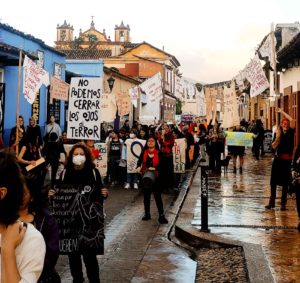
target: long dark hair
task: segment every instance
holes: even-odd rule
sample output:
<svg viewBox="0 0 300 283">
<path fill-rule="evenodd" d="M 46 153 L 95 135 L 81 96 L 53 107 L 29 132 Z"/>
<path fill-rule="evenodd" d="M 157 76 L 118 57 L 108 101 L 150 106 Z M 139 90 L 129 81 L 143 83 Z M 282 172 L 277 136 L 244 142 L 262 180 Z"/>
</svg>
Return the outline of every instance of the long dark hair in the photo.
<svg viewBox="0 0 300 283">
<path fill-rule="evenodd" d="M 84 152 L 86 159 L 85 165 L 84 168 L 94 168 L 95 166 L 94 162 L 94 158 L 92 154 L 90 149 L 83 143 L 76 143 L 72 148 L 69 153 L 68 158 L 67 158 L 65 167 L 67 171 L 75 169 L 74 168 L 73 162 L 72 160 L 74 152 L 77 148 L 81 148 Z"/>
<path fill-rule="evenodd" d="M 7 225 L 14 223 L 19 217 L 18 213 L 23 201 L 24 182 L 24 178 L 21 172 L 20 166 L 18 164 L 15 154 L 7 149 L 2 149 L 4 150 L 0 150 L 0 187 L 4 187 L 7 188 L 7 192 L 4 198 L 0 202 L 0 223 Z"/>
</svg>

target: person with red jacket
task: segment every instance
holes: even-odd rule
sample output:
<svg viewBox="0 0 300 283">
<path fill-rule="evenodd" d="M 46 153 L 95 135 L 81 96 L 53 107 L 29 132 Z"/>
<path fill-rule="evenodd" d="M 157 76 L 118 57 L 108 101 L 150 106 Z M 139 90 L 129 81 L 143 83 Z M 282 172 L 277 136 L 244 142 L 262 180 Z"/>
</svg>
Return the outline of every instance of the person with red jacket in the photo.
<svg viewBox="0 0 300 283">
<path fill-rule="evenodd" d="M 144 149 L 140 156 L 139 160 L 137 164 L 137 172 L 141 172 L 143 176 L 140 185 L 144 192 L 144 208 L 145 212 L 144 216 L 142 220 L 146 221 L 151 219 L 150 208 L 151 193 L 153 193 L 158 211 L 159 215 L 159 219 L 158 220 L 160 224 L 167 224 L 168 222 L 164 215 L 164 211 L 162 199 L 161 194 L 162 192 L 158 177 L 159 177 L 159 169 L 161 158 L 161 154 L 158 148 L 155 138 L 152 136 L 148 138 Z"/>
</svg>

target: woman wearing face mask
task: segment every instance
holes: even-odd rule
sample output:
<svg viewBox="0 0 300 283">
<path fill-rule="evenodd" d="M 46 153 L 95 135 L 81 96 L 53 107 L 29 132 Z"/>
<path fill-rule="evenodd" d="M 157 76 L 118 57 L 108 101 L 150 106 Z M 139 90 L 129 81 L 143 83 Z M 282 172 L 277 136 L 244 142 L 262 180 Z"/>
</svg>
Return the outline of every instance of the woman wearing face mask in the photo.
<svg viewBox="0 0 300 283">
<path fill-rule="evenodd" d="M 103 248 L 104 234 L 103 200 L 107 198 L 108 194 L 108 190 L 103 187 L 99 171 L 95 168 L 94 159 L 90 150 L 82 143 L 78 143 L 71 148 L 64 171 L 61 173 L 60 184 L 65 184 L 76 185 L 75 187 L 79 189 L 77 196 L 79 198 L 84 195 L 84 191 L 78 188 L 92 187 L 93 189 L 91 194 L 80 203 L 81 204 L 87 200 L 90 202 L 90 211 L 86 212 L 87 214 L 91 214 L 97 209 L 99 213 L 97 216 L 101 215 L 102 219 L 100 219 L 101 227 L 97 227 L 97 231 L 101 230 L 102 236 L 102 246 Z M 96 255 L 100 253 L 90 249 L 85 249 L 83 253 L 82 251 L 77 251 L 69 253 L 69 261 L 71 274 L 73 278 L 73 282 L 82 282 L 84 281 L 82 269 L 81 256 L 83 256 L 89 282 L 100 282 L 99 268 Z M 86 221 L 83 227 L 91 227 L 89 222 L 92 216 L 88 215 L 82 216 L 82 207 L 79 207 L 81 217 L 78 215 L 81 221 Z M 84 238 L 84 234 L 79 237 Z M 103 211 L 100 213 L 99 209 Z M 82 233 L 85 232 L 84 228 Z M 86 202 L 84 205 L 88 205 Z M 101 254 L 103 254 L 102 250 Z"/>
</svg>

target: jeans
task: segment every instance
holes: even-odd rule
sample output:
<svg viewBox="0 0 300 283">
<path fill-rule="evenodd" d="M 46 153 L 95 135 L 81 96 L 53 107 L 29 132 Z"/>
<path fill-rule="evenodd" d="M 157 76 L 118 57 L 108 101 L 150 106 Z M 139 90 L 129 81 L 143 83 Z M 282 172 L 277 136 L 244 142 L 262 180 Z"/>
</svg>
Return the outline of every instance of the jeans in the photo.
<svg viewBox="0 0 300 283">
<path fill-rule="evenodd" d="M 99 267 L 96 255 L 94 254 L 82 254 L 85 265 L 88 279 L 90 283 L 100 283 L 100 276 Z M 75 283 L 79 283 L 84 282 L 83 274 L 82 269 L 81 254 L 73 253 L 75 254 L 70 254 L 68 255 L 71 274 L 73 278 L 73 282 Z"/>
<path fill-rule="evenodd" d="M 134 173 L 127 173 L 127 183 L 131 184 L 132 183 L 137 183 L 138 181 L 138 174 Z"/>
</svg>

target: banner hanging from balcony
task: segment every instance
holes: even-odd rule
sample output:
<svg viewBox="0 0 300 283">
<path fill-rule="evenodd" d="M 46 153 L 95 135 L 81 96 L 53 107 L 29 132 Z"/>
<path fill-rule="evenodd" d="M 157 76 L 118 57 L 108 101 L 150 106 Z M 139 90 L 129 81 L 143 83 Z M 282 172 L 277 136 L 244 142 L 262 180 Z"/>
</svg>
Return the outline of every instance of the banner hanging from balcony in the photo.
<svg viewBox="0 0 300 283">
<path fill-rule="evenodd" d="M 139 85 L 143 92 L 144 91 L 148 97 L 148 99 L 147 101 L 152 103 L 160 100 L 163 98 L 162 83 L 161 75 L 160 72 L 145 81 L 141 84 Z"/>
<path fill-rule="evenodd" d="M 137 107 L 138 98 L 139 90 L 137 85 L 136 87 L 132 88 L 129 89 L 129 94 L 131 98 L 131 102 L 136 109 Z"/>
<path fill-rule="evenodd" d="M 23 65 L 23 91 L 25 99 L 31 104 L 33 104 L 34 100 L 35 100 L 36 94 L 42 85 L 43 84 L 47 87 L 49 84 L 49 73 L 39 66 L 26 56 L 25 57 Z"/>
<path fill-rule="evenodd" d="M 223 90 L 224 98 L 224 114 L 222 126 L 223 128 L 227 128 L 236 126 L 240 124 L 240 118 L 238 112 L 237 98 L 235 90 L 235 84 L 232 80 L 230 88 L 225 85 L 224 86 L 224 92 Z"/>
<path fill-rule="evenodd" d="M 243 71 L 245 75 L 245 76 L 250 83 L 251 84 L 250 93 L 250 97 L 254 97 L 260 94 L 265 90 L 269 88 L 269 83 L 263 70 L 260 61 L 258 57 L 258 55 L 257 55 L 248 63 Z"/>
</svg>

